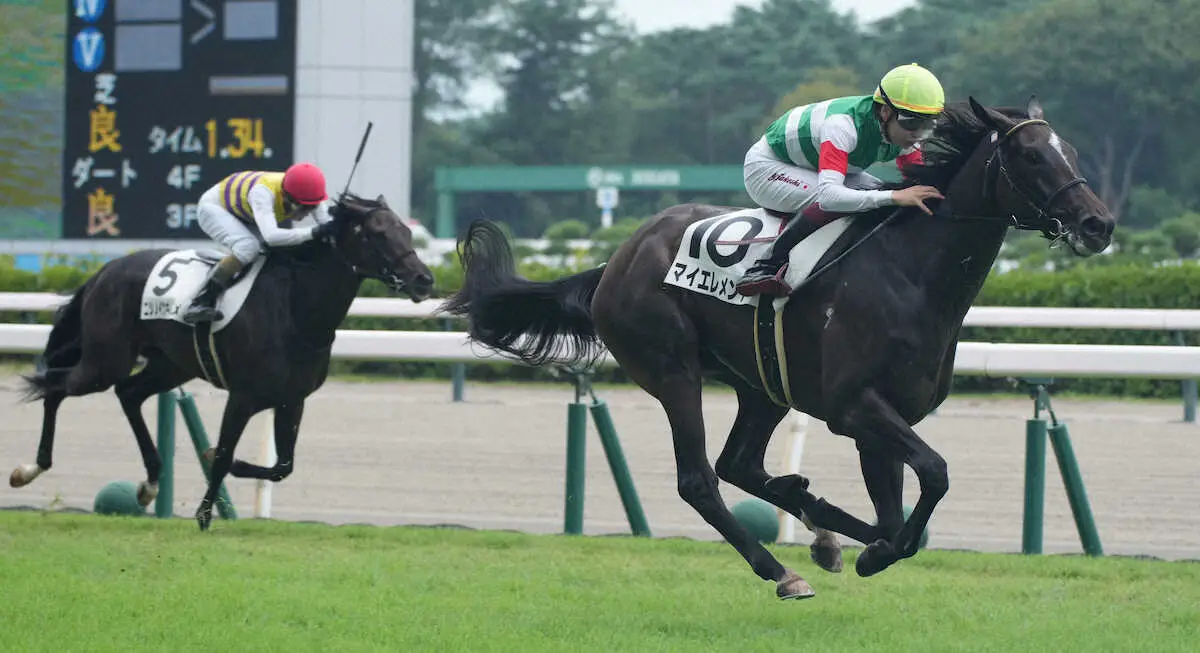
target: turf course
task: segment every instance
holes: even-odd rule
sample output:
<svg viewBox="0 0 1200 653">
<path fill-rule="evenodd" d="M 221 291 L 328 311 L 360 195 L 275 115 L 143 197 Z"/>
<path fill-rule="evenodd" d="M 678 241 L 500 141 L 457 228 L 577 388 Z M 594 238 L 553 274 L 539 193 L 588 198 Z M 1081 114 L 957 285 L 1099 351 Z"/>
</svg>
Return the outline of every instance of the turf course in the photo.
<svg viewBox="0 0 1200 653">
<path fill-rule="evenodd" d="M 926 551 L 869 580 L 853 575 L 853 551 L 846 551 L 846 573 L 825 574 L 807 561 L 807 547 L 774 546 L 783 561 L 807 577 L 818 592 L 813 600 L 781 602 L 774 598 L 774 584 L 759 581 L 726 544 L 674 539 L 547 536 L 445 529 L 216 521 L 210 533 L 200 534 L 193 521 L 28 512 L 0 512 L 0 651 L 369 651 L 770 651 L 791 650 L 852 651 L 1195 651 L 1200 637 L 1200 564 L 1112 558 L 1045 557 Z"/>
</svg>

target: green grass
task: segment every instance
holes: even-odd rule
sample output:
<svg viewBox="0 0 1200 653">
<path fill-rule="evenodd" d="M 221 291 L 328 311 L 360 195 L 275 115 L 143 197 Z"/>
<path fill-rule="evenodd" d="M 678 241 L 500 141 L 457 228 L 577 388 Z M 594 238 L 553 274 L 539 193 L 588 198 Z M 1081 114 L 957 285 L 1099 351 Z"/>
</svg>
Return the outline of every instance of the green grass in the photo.
<svg viewBox="0 0 1200 653">
<path fill-rule="evenodd" d="M 848 550 L 847 572 L 833 576 L 813 568 L 803 547 L 775 547 L 776 554 L 815 584 L 816 598 L 785 603 L 774 599 L 774 584 L 759 581 L 728 545 L 687 540 L 548 536 L 444 529 L 217 521 L 210 533 L 200 534 L 191 520 L 131 519 L 57 513 L 0 512 L 0 651 L 365 651 L 871 651 L 1193 651 L 1200 631 L 1200 564 L 1130 559 L 1000 555 L 928 550 L 869 580 L 854 576 Z"/>
</svg>

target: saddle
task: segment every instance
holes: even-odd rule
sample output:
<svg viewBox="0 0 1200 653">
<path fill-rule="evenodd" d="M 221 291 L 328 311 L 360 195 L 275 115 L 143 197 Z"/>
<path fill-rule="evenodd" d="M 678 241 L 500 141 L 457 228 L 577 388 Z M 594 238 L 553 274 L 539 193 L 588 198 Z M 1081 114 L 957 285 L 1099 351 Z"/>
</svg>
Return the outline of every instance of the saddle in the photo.
<svg viewBox="0 0 1200 653">
<path fill-rule="evenodd" d="M 759 207 L 767 214 L 777 218 L 786 223 L 787 222 L 796 216 L 796 213 L 779 211 L 762 207 Z"/>
<path fill-rule="evenodd" d="M 215 267 L 228 253 L 210 248 L 197 248 L 192 251 L 196 257 Z M 232 277 L 229 282 L 229 287 L 232 287 L 245 278 L 252 266 L 250 265 L 243 265 Z M 266 257 L 270 252 L 262 252 L 259 257 Z"/>
</svg>

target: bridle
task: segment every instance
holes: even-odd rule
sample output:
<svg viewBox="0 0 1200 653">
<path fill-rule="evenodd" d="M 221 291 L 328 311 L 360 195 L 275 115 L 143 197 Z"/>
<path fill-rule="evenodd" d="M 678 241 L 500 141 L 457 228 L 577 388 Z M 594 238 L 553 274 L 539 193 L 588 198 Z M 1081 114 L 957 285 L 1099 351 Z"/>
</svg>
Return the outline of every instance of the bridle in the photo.
<svg viewBox="0 0 1200 653">
<path fill-rule="evenodd" d="M 1000 176 L 1029 205 L 1038 213 L 1032 221 L 1023 221 L 1014 214 L 1010 216 L 1014 228 L 1025 230 L 1038 230 L 1047 238 L 1056 243 L 1067 236 L 1068 231 L 1060 219 L 1049 214 L 1053 205 L 1066 191 L 1076 186 L 1086 184 L 1087 180 L 1083 177 L 1077 176 L 1061 185 L 1040 203 L 1033 199 L 1035 195 L 1028 186 L 1013 176 L 1006 163 L 1002 146 L 1011 137 L 1022 128 L 1033 125 L 1048 125 L 1047 121 L 1040 119 L 1027 119 L 1016 124 L 1000 137 L 996 137 L 997 132 L 991 132 L 995 146 L 985 165 L 983 197 L 985 201 L 995 200 Z"/>
<path fill-rule="evenodd" d="M 368 253 L 368 257 L 376 263 L 377 272 L 369 272 L 349 260 L 336 243 L 331 243 L 332 248 L 343 263 L 349 267 L 353 273 L 362 278 L 371 278 L 382 282 L 397 291 L 404 291 L 407 285 L 403 278 L 395 272 L 382 248 L 372 239 L 368 237 L 360 237 L 360 241 Z M 366 212 L 361 218 L 361 222 L 368 220 L 370 216 L 379 211 L 389 210 L 386 207 L 376 207 Z M 415 249 L 411 248 L 400 257 L 401 262 L 412 256 L 417 256 Z M 353 225 L 352 230 L 356 236 L 362 234 L 362 223 Z"/>
</svg>

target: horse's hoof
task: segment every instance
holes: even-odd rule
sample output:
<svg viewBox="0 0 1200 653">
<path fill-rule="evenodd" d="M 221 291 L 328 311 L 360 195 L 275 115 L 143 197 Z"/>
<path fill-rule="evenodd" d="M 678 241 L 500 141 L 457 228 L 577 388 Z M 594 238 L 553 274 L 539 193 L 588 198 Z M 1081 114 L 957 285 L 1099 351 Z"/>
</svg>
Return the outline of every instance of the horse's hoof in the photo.
<svg viewBox="0 0 1200 653">
<path fill-rule="evenodd" d="M 811 598 L 815 595 L 815 591 L 804 579 L 794 572 L 790 570 L 786 570 L 785 576 L 777 582 L 777 597 L 782 600 Z"/>
<path fill-rule="evenodd" d="M 159 489 L 157 483 L 149 483 L 144 481 L 139 484 L 137 492 L 137 500 L 140 506 L 144 507 L 149 505 L 157 496 Z"/>
<path fill-rule="evenodd" d="M 35 464 L 23 464 L 14 469 L 10 476 L 10 487 L 15 488 L 19 488 L 29 484 L 41 474 L 44 470 Z"/>
<path fill-rule="evenodd" d="M 800 491 L 806 491 L 811 481 L 805 477 L 798 474 L 790 474 L 781 476 L 774 477 L 768 480 L 765 485 L 766 489 L 781 498 L 787 497 L 797 485 Z"/>
<path fill-rule="evenodd" d="M 195 518 L 201 531 L 203 532 L 208 530 L 212 521 L 212 507 L 203 503 L 202 504 L 195 514 Z"/>
<path fill-rule="evenodd" d="M 880 539 L 867 546 L 858 557 L 856 561 L 856 572 L 861 577 L 868 577 L 883 571 L 898 559 L 890 542 Z"/>
<path fill-rule="evenodd" d="M 825 543 L 814 542 L 810 547 L 810 557 L 815 564 L 822 569 L 828 572 L 835 573 L 840 573 L 843 569 L 843 563 L 840 544 L 835 539 L 831 542 L 823 542 Z"/>
</svg>

